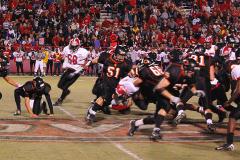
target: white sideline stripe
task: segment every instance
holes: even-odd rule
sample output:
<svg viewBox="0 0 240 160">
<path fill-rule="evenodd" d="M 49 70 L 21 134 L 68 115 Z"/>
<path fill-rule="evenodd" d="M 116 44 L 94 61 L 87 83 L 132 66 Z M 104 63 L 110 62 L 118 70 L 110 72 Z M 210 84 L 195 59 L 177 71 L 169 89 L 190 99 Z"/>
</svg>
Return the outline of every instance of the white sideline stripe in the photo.
<svg viewBox="0 0 240 160">
<path fill-rule="evenodd" d="M 98 133 L 99 135 L 109 140 L 109 143 L 110 142 L 115 146 L 124 152 L 132 157 L 137 160 L 144 160 L 142 159 L 135 154 L 130 151 L 126 149 L 120 144 L 116 142 L 110 140 L 111 139 L 107 137 L 100 133 Z M 64 109 L 63 108 L 59 106 L 54 106 L 56 107 L 60 109 L 60 110 L 64 112 L 71 117 L 77 120 L 78 121 L 83 122 L 81 121 L 76 117 L 69 112 Z"/>
</svg>

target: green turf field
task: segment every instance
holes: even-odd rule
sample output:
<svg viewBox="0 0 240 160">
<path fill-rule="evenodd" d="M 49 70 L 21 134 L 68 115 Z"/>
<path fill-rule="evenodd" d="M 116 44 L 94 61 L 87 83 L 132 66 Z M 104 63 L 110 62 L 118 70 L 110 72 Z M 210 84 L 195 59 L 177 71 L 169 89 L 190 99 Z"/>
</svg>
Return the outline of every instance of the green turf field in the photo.
<svg viewBox="0 0 240 160">
<path fill-rule="evenodd" d="M 239 159 L 240 153 L 240 143 L 235 141 L 235 151 L 231 152 L 223 151 L 216 151 L 213 149 L 224 142 L 218 143 L 177 143 L 139 142 L 120 142 L 108 141 L 100 143 L 92 142 L 77 142 L 75 143 L 71 142 L 67 143 L 61 142 L 48 142 L 16 141 L 3 140 L 0 144 L 1 151 L 0 149 L 1 160 L 11 160 L 18 159 L 26 160 L 30 159 L 37 160 L 79 160 L 92 159 L 127 160 L 142 159 L 146 160 L 167 159 L 178 159 L 182 160 L 185 159 L 189 160 L 192 159 L 196 160 L 217 159 L 226 160 Z M 54 107 L 54 112 L 59 118 L 82 119 L 85 117 L 87 110 L 91 105 L 90 101 L 95 97 L 91 93 L 91 91 L 96 78 L 92 77 L 80 77 L 77 82 L 70 87 L 71 93 L 64 102 L 61 108 Z M 8 84 L 4 79 L 0 79 L 1 84 L 0 89 L 3 95 L 2 99 L 0 101 L 1 106 L 0 109 L 0 119 L 28 118 L 29 115 L 24 104 L 24 99 L 22 99 L 22 115 L 17 117 L 13 116 L 16 109 L 14 98 L 14 87 Z M 154 105 L 150 105 L 148 111 L 142 111 L 133 106 L 130 114 L 124 115 L 119 114 L 114 110 L 111 115 L 105 115 L 101 113 L 97 113 L 97 117 L 122 118 L 131 119 L 142 118 L 154 112 Z M 61 93 L 61 91 L 56 87 L 60 77 L 44 77 L 43 79 L 52 86 L 51 96 L 54 103 L 57 100 Z M 200 114 L 190 111 L 186 111 L 188 119 L 204 119 Z M 32 77 L 13 77 L 11 78 L 18 83 L 23 85 L 26 81 L 34 79 Z M 213 121 L 217 120 L 216 114 L 213 114 Z M 191 102 L 196 103 L 196 99 L 191 99 Z M 46 117 L 44 114 L 40 117 Z M 226 118 L 224 122 L 228 122 Z"/>
</svg>

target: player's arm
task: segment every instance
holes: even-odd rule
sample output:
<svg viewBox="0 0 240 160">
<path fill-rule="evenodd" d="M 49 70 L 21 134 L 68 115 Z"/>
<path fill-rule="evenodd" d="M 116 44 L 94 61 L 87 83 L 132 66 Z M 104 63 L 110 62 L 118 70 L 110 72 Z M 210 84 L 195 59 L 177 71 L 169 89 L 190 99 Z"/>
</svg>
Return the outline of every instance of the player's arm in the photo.
<svg viewBox="0 0 240 160">
<path fill-rule="evenodd" d="M 30 105 L 30 101 L 29 97 L 25 97 L 25 104 L 28 111 L 31 117 L 39 117 L 37 115 L 33 113 L 31 108 Z"/>
<path fill-rule="evenodd" d="M 169 80 L 168 80 L 164 77 L 156 87 L 156 91 L 157 89 L 161 94 L 162 95 L 167 98 L 171 99 L 174 97 L 167 89 L 166 91 L 166 86 L 167 88 L 170 84 Z"/>
<path fill-rule="evenodd" d="M 233 93 L 231 97 L 227 103 L 230 104 L 239 96 L 240 92 L 240 79 L 236 81 L 238 82 L 237 83 L 236 88 Z"/>
<path fill-rule="evenodd" d="M 136 87 L 140 85 L 143 81 L 141 78 L 136 78 L 138 79 L 134 80 L 133 85 Z"/>
<path fill-rule="evenodd" d="M 212 82 L 215 78 L 214 69 L 214 65 L 211 65 L 210 68 L 210 79 Z"/>
<path fill-rule="evenodd" d="M 9 76 L 6 76 L 4 77 L 5 81 L 6 81 L 10 84 L 16 87 L 19 87 L 19 84 L 18 84 L 12 80 Z"/>
</svg>

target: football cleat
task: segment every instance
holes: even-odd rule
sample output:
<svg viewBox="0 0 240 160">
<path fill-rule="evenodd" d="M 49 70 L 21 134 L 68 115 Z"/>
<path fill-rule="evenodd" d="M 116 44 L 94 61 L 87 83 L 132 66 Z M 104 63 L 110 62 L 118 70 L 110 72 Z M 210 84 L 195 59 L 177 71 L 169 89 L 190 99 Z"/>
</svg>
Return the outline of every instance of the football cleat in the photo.
<svg viewBox="0 0 240 160">
<path fill-rule="evenodd" d="M 111 112 L 108 106 L 103 106 L 101 110 L 104 114 L 112 115 L 111 114 Z"/>
<path fill-rule="evenodd" d="M 47 115 L 47 110 L 48 112 L 47 108 L 46 103 L 47 102 L 43 101 L 42 106 L 43 113 Z"/>
<path fill-rule="evenodd" d="M 216 131 L 216 127 L 211 123 L 209 124 L 207 124 L 207 128 L 212 132 L 215 132 Z"/>
<path fill-rule="evenodd" d="M 131 120 L 130 123 L 130 128 L 128 132 L 128 136 L 133 136 L 135 131 L 139 128 L 139 127 L 135 125 L 136 120 Z"/>
<path fill-rule="evenodd" d="M 95 115 L 88 113 L 85 119 L 88 125 L 91 125 L 94 121 L 94 119 Z"/>
<path fill-rule="evenodd" d="M 14 114 L 14 116 L 21 115 L 21 111 L 18 109 L 17 109 Z"/>
<path fill-rule="evenodd" d="M 64 101 L 60 98 L 52 105 L 57 106 L 58 106 L 62 104 L 63 102 Z"/>
<path fill-rule="evenodd" d="M 180 124 L 181 120 L 185 119 L 186 117 L 186 115 L 183 111 L 180 115 L 176 116 L 174 120 L 173 121 L 172 126 L 175 127 L 179 124 Z"/>
<path fill-rule="evenodd" d="M 160 132 L 160 128 L 154 128 L 152 133 L 152 137 L 151 137 L 153 140 L 162 139 L 163 136 L 162 135 Z"/>
<path fill-rule="evenodd" d="M 218 114 L 219 119 L 218 122 L 222 122 L 227 116 L 227 112 L 223 111 L 225 112 L 220 112 L 222 113 Z"/>
<path fill-rule="evenodd" d="M 234 145 L 232 144 L 228 145 L 230 144 L 223 144 L 223 145 L 216 148 L 214 149 L 219 150 L 233 151 L 234 149 Z"/>
</svg>

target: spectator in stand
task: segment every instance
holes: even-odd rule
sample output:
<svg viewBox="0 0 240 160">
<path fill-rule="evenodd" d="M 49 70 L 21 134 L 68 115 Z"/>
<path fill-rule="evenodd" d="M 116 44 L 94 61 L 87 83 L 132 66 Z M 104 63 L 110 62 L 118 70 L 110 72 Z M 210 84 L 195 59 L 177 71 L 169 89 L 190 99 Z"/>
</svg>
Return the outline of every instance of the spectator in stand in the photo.
<svg viewBox="0 0 240 160">
<path fill-rule="evenodd" d="M 59 51 L 59 48 L 57 48 L 56 47 L 55 52 L 53 56 L 54 64 L 54 76 L 56 76 L 56 73 L 58 69 L 58 76 L 61 76 L 60 71 L 61 73 L 61 59 L 62 59 L 61 55 Z"/>
<path fill-rule="evenodd" d="M 107 17 L 105 17 L 104 21 L 102 23 L 102 29 L 103 27 L 108 30 L 109 30 L 112 25 L 112 22 L 107 19 Z"/>
<path fill-rule="evenodd" d="M 15 52 L 13 52 L 14 60 L 14 64 L 15 62 L 17 69 L 17 73 L 19 77 L 19 66 L 21 69 L 22 75 L 24 76 L 23 64 L 24 60 L 24 55 L 23 51 L 20 50 L 20 48 L 17 48 Z"/>
<path fill-rule="evenodd" d="M 58 47 L 60 42 L 62 38 L 60 36 L 58 32 L 56 35 L 56 37 L 55 35 L 52 39 L 52 43 L 54 47 Z"/>
<path fill-rule="evenodd" d="M 6 18 L 2 25 L 4 30 L 2 31 L 7 32 L 8 28 L 9 30 L 10 24 L 7 18 Z"/>
<path fill-rule="evenodd" d="M 112 10 L 110 5 L 107 0 L 103 6 L 104 9 L 107 10 L 107 13 L 110 13 L 111 9 Z"/>
</svg>

